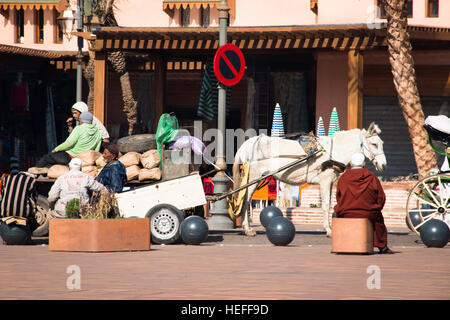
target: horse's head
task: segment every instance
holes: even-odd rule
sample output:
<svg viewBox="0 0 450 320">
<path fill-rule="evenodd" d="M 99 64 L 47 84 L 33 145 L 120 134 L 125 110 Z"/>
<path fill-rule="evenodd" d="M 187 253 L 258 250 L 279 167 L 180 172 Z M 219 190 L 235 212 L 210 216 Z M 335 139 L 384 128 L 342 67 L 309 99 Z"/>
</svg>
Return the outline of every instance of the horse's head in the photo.
<svg viewBox="0 0 450 320">
<path fill-rule="evenodd" d="M 367 132 L 364 128 L 361 132 L 361 147 L 364 154 L 372 163 L 378 171 L 383 171 L 387 165 L 387 161 L 384 152 L 383 146 L 383 142 L 379 135 L 381 133 L 381 129 L 373 121 L 367 130 Z"/>
</svg>

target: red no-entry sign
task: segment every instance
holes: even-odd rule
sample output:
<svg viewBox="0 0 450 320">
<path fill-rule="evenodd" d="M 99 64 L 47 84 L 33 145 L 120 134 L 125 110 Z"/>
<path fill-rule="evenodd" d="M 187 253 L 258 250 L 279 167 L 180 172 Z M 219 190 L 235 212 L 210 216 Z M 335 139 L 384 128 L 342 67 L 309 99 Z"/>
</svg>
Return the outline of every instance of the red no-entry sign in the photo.
<svg viewBox="0 0 450 320">
<path fill-rule="evenodd" d="M 241 50 L 236 46 L 232 44 L 225 44 L 220 47 L 217 51 L 214 58 L 213 64 L 214 68 L 214 72 L 218 80 L 223 84 L 227 86 L 232 86 L 238 83 L 242 78 L 244 74 L 245 70 L 245 60 Z"/>
</svg>

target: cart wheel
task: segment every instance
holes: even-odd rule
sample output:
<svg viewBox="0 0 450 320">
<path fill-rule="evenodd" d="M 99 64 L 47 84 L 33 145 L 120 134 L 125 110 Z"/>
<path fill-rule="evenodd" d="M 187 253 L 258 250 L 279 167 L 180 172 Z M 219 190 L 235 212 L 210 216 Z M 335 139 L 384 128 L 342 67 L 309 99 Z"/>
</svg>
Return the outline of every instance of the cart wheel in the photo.
<svg viewBox="0 0 450 320">
<path fill-rule="evenodd" d="M 438 174 L 424 178 L 418 182 L 416 184 L 410 191 L 407 199 L 406 212 L 406 220 L 410 228 L 420 237 L 420 227 L 431 219 L 438 219 L 446 222 L 450 217 L 450 176 L 447 174 Z M 411 220 L 409 213 L 418 213 L 421 222 L 414 226 Z"/>
<path fill-rule="evenodd" d="M 150 218 L 151 234 L 151 238 L 152 242 L 159 244 L 171 244 L 175 242 L 179 239 L 180 235 L 180 225 L 184 218 L 183 214 L 180 210 L 173 206 L 168 204 L 159 204 L 152 208 L 146 215 L 147 218 Z"/>
<path fill-rule="evenodd" d="M 32 235 L 36 237 L 40 237 L 47 236 L 49 231 L 49 219 L 50 221 L 49 207 L 48 200 L 44 196 L 38 195 L 36 203 L 36 210 L 35 215 L 36 221 L 39 226 L 33 231 Z"/>
</svg>

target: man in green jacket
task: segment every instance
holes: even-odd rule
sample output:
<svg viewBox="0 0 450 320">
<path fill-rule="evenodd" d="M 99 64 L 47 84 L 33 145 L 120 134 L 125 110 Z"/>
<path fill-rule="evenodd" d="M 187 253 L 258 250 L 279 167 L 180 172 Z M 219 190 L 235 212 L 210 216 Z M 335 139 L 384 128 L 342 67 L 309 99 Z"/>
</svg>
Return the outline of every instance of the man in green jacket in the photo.
<svg viewBox="0 0 450 320">
<path fill-rule="evenodd" d="M 45 155 L 40 159 L 35 167 L 29 169 L 28 172 L 35 174 L 41 174 L 45 173 L 46 169 L 56 164 L 66 165 L 81 152 L 87 150 L 92 150 L 99 151 L 102 140 L 102 136 L 100 132 L 94 124 L 92 124 L 93 116 L 91 112 L 82 112 L 79 118 L 80 124 L 74 128 L 67 139 L 61 144 L 56 147 L 52 152 Z"/>
</svg>

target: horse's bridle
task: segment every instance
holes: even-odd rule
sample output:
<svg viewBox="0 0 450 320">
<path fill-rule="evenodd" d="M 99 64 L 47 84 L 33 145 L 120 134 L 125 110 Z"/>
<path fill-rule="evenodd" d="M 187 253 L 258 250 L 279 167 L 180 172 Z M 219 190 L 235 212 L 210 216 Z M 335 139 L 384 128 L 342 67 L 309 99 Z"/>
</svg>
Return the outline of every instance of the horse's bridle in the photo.
<svg viewBox="0 0 450 320">
<path fill-rule="evenodd" d="M 376 165 L 372 162 L 374 162 L 375 158 L 381 155 L 384 155 L 384 151 L 380 153 L 374 154 L 369 148 L 367 139 L 375 135 L 369 135 L 367 131 L 366 130 L 366 134 L 363 134 L 363 132 L 361 129 L 360 137 L 361 145 L 361 149 L 364 150 L 364 149 L 368 151 L 369 155 L 369 157 L 368 157 L 372 163 L 372 164 Z"/>
</svg>

